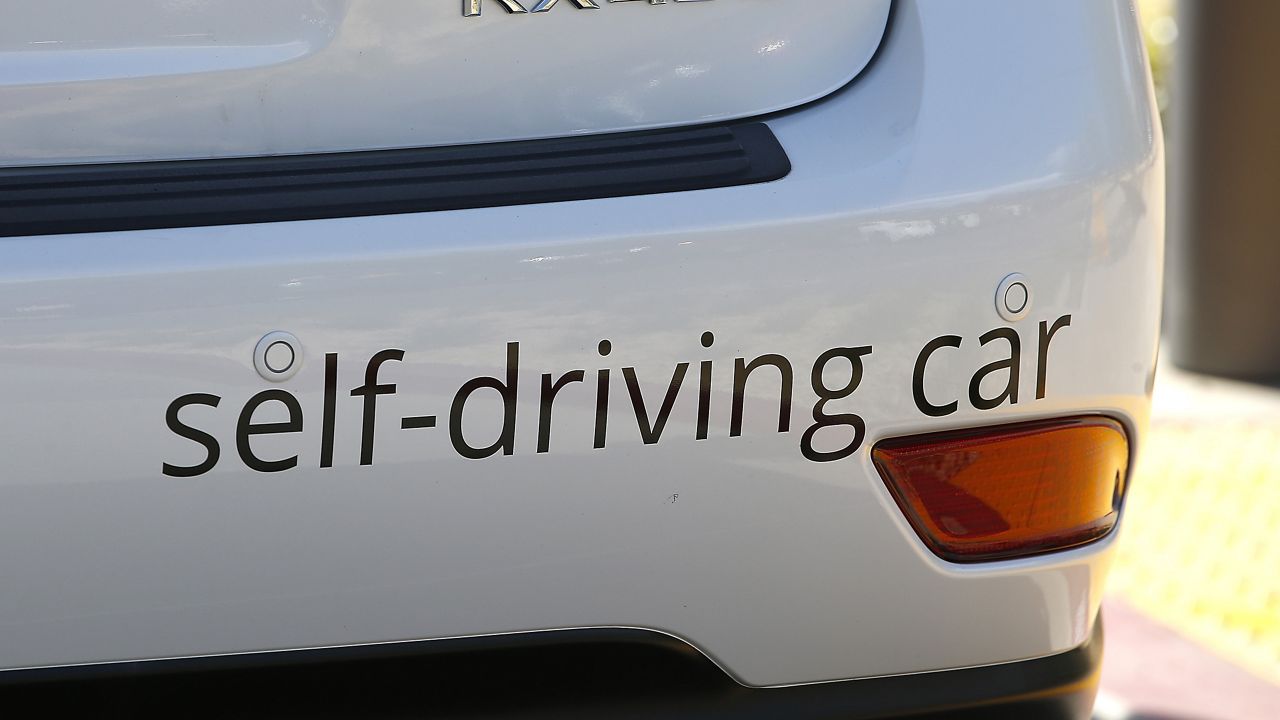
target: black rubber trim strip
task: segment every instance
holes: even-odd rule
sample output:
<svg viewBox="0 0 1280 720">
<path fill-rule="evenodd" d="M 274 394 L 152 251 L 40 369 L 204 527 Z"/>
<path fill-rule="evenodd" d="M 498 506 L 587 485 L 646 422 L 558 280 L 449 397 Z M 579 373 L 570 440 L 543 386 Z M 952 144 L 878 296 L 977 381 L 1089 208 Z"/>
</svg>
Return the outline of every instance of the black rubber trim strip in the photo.
<svg viewBox="0 0 1280 720">
<path fill-rule="evenodd" d="M 809 719 L 919 716 L 956 718 L 979 717 L 1087 718 L 1095 690 L 1103 645 L 1100 619 L 1089 642 L 1076 649 L 1050 657 L 984 667 L 770 689 L 746 688 L 734 682 L 700 652 L 680 640 L 659 633 L 620 629 L 574 630 L 313 650 L 3 672 L 0 700 L 6 707 L 28 705 L 106 716 L 163 717 L 176 710 L 197 716 L 583 718 L 778 718 Z"/>
<path fill-rule="evenodd" d="M 449 210 L 616 197 L 726 187 L 777 180 L 791 172 L 785 152 L 767 124 L 753 122 L 666 130 L 459 146 L 265 157 L 0 169 L 0 237 L 255 223 Z"/>
</svg>

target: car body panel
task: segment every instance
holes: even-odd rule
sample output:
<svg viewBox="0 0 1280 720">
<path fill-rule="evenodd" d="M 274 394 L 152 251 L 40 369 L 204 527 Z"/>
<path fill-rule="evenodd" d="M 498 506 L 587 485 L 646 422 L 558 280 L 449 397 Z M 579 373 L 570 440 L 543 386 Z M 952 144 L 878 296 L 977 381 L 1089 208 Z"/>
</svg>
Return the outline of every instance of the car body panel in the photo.
<svg viewBox="0 0 1280 720">
<path fill-rule="evenodd" d="M 1084 413 L 1115 416 L 1141 444 L 1157 347 L 1163 220 L 1163 158 L 1145 63 L 1130 8 L 1109 3 L 900 1 L 882 58 L 854 85 L 821 103 L 768 121 L 792 159 L 792 174 L 773 183 L 662 195 L 366 218 L 0 240 L 0 425 L 7 469 L 0 481 L 1 668 L 14 668 L 300 648 L 583 627 L 637 627 L 685 638 L 745 685 L 773 686 L 994 664 L 1066 652 L 1089 638 L 1115 537 L 1070 552 L 963 567 L 932 556 L 903 519 L 868 457 L 882 437 Z M 446 420 L 457 389 L 479 375 L 504 380 L 509 343 L 520 343 L 514 452 L 471 460 L 453 449 Z M 869 346 L 858 389 L 826 410 L 858 414 L 867 429 L 854 455 L 831 463 L 807 460 L 801 448 L 817 398 L 809 372 L 825 350 Z M 233 438 L 246 400 L 272 387 L 289 391 L 302 407 L 303 432 L 251 440 L 260 457 L 299 456 L 297 468 L 270 474 L 246 469 Z M 1019 402 L 975 410 L 965 393 L 977 369 L 1008 354 L 1003 343 L 979 345 L 979 335 L 1009 326 L 1021 337 Z M 790 432 L 777 432 L 778 384 L 763 374 L 746 388 L 741 436 L 730 436 L 733 362 L 773 352 L 796 369 Z M 165 426 L 166 407 L 189 393 L 217 394 L 219 407 L 187 407 L 181 417 L 220 440 L 221 457 L 212 471 L 189 479 L 163 475 L 162 464 L 195 465 L 205 452 Z M 251 365 L 255 343 L 271 330 L 294 332 L 307 352 L 299 373 L 281 385 L 263 381 Z M 651 419 L 679 363 L 691 364 L 660 441 L 645 445 L 621 369 L 632 367 Z M 366 362 L 384 349 L 404 350 L 377 378 L 398 388 L 377 401 L 372 465 L 359 465 Z M 945 418 L 927 418 L 912 400 L 913 371 L 925 343 L 945 333 L 963 337 L 963 345 L 927 361 L 925 392 L 959 407 Z M 586 377 L 556 399 L 549 452 L 538 453 L 539 380 L 578 368 Z M 1027 319 L 1010 324 L 996 315 L 994 291 L 1008 272 L 1025 274 L 1036 298 Z M 505 408 L 491 389 L 469 401 L 463 431 L 478 446 L 496 437 Z M 326 353 L 338 354 L 334 467 L 321 467 Z M 611 368 L 607 446 L 593 448 L 597 370 Z M 713 361 L 707 440 L 697 440 L 699 363 Z M 1039 323 L 1071 322 L 1051 343 L 1038 399 Z M 814 442 L 830 451 L 849 438 L 849 427 L 820 431 Z M 437 428 L 401 430 L 399 418 L 433 412 Z M 849 364 L 833 363 L 821 376 L 834 387 L 847 380 Z M 255 419 L 283 421 L 278 405 Z"/>
<path fill-rule="evenodd" d="M 464 0 L 272 0 L 224 0 L 215 4 L 138 0 L 98 3 L 79 0 L 45 0 L 40 3 L 0 2 L 0 166 L 282 154 L 515 140 L 710 122 L 779 110 L 818 98 L 844 85 L 864 67 L 879 46 L 891 0 L 842 0 L 815 8 L 768 0 L 710 0 L 653 4 L 644 1 L 602 2 L 586 11 L 565 0 L 536 13 L 508 14 L 497 0 L 482 0 L 480 17 L 463 17 Z"/>
</svg>

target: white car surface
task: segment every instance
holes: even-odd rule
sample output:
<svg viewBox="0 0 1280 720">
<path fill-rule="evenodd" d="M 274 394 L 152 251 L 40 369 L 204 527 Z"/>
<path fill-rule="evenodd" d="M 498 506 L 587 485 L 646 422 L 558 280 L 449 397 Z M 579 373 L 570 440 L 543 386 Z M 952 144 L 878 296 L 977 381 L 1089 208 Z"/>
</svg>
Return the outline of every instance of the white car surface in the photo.
<svg viewBox="0 0 1280 720">
<path fill-rule="evenodd" d="M 0 663 L 11 679 L 117 663 L 430 644 L 422 641 L 616 629 L 646 632 L 696 649 L 737 687 L 768 688 L 924 674 L 1060 657 L 1090 644 L 1116 532 L 1047 553 L 960 563 L 934 552 L 904 513 L 871 453 L 887 439 L 1058 418 L 1103 417 L 1117 421 L 1133 454 L 1143 441 L 1157 346 L 1163 239 L 1163 149 L 1132 3 L 1091 0 L 610 1 L 302 0 L 213 2 L 46 0 L 0 3 Z M 538 194 L 556 179 L 532 174 L 528 195 L 486 200 L 483 176 L 468 203 L 257 213 L 219 205 L 230 191 L 200 189 L 199 174 L 238 157 L 281 163 L 329 152 L 358 163 L 387 148 L 449 148 L 462 159 L 480 143 L 614 138 L 627 131 L 744 125 L 764 125 L 790 165 L 777 179 L 668 191 L 629 191 L 661 157 L 609 168 L 613 183 L 564 200 Z M 147 161 L 187 161 L 173 185 L 157 179 L 112 196 Z M 287 197 L 268 172 L 235 191 Z"/>
</svg>

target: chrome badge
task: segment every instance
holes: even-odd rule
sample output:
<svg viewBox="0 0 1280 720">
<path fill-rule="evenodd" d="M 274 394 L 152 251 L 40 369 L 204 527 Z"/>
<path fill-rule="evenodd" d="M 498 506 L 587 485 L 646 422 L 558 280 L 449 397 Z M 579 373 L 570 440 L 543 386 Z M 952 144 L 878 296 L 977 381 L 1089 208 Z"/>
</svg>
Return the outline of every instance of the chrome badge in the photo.
<svg viewBox="0 0 1280 720">
<path fill-rule="evenodd" d="M 538 0 L 530 8 L 526 8 L 519 0 L 489 0 L 506 10 L 507 14 L 543 13 L 549 11 L 558 4 L 559 0 Z M 462 0 L 462 13 L 464 17 L 477 17 L 481 15 L 485 0 Z M 651 5 L 659 5 L 671 2 L 704 2 L 709 0 L 606 0 L 610 3 L 625 2 L 646 2 Z M 568 0 L 566 1 L 580 9 L 600 9 L 596 0 Z"/>
</svg>

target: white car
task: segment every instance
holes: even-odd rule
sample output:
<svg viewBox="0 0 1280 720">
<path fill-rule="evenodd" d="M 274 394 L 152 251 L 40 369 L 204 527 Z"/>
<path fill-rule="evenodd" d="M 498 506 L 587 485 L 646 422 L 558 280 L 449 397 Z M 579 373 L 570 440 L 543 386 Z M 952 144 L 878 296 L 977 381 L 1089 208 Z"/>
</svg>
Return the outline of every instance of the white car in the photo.
<svg viewBox="0 0 1280 720">
<path fill-rule="evenodd" d="M 1132 465 L 1145 428 L 1157 346 L 1164 215 L 1162 135 L 1133 4 L 1108 0 L 671 0 L 45 0 L 0 5 L 0 693 L 60 702 L 81 693 L 122 711 L 210 711 L 338 711 L 569 717 L 872 717 L 971 707 L 1032 717 L 1087 717 L 1101 652 L 1098 609 Z"/>
</svg>

